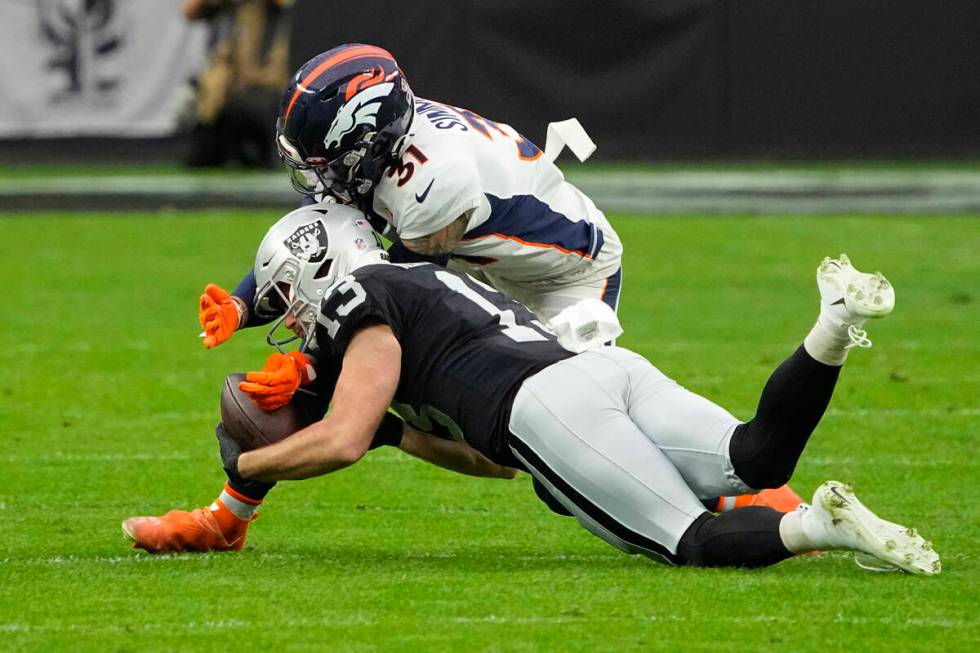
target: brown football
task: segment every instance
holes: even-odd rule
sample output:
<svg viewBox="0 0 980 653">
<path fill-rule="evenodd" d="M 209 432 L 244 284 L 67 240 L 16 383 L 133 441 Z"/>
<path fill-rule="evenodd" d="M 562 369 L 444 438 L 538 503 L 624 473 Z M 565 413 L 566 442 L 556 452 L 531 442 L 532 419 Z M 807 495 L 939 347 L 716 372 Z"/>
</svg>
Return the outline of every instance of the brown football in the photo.
<svg viewBox="0 0 980 653">
<path fill-rule="evenodd" d="M 223 385 L 221 397 L 221 418 L 226 430 L 241 446 L 243 451 L 247 451 L 265 446 L 279 441 L 294 433 L 307 425 L 301 411 L 294 401 L 275 411 L 266 412 L 239 389 L 239 383 L 245 380 L 245 375 L 236 373 L 227 376 Z"/>
</svg>

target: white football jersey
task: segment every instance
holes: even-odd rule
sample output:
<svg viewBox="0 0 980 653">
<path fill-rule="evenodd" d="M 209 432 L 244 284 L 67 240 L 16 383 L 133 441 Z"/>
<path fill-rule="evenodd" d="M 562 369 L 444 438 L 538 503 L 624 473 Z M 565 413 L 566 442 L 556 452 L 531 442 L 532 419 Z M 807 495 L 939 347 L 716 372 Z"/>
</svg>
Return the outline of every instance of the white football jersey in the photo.
<svg viewBox="0 0 980 653">
<path fill-rule="evenodd" d="M 387 171 L 374 190 L 373 211 L 388 221 L 403 240 L 422 237 L 438 231 L 466 213 L 468 217 L 466 235 L 452 253 L 450 267 L 472 274 L 523 301 L 526 291 L 600 284 L 620 269 L 622 246 L 616 233 L 590 199 L 564 179 L 562 172 L 534 145 L 508 125 L 489 120 L 467 110 L 416 97 L 416 113 L 405 152 L 398 163 Z"/>
</svg>

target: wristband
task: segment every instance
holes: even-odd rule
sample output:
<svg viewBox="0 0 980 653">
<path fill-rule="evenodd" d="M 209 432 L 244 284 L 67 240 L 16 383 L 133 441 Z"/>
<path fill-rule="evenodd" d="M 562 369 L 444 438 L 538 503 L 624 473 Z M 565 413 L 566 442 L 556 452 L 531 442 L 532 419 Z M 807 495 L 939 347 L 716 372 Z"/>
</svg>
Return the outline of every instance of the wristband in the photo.
<svg viewBox="0 0 980 653">
<path fill-rule="evenodd" d="M 245 301 L 242 298 L 232 295 L 231 299 L 237 311 L 238 319 L 236 326 L 236 330 L 241 329 L 247 320 L 247 309 Z"/>
<path fill-rule="evenodd" d="M 401 443 L 403 435 L 403 420 L 392 412 L 386 412 L 381 422 L 374 435 L 374 438 L 369 449 L 374 449 L 384 445 L 398 447 Z"/>
</svg>

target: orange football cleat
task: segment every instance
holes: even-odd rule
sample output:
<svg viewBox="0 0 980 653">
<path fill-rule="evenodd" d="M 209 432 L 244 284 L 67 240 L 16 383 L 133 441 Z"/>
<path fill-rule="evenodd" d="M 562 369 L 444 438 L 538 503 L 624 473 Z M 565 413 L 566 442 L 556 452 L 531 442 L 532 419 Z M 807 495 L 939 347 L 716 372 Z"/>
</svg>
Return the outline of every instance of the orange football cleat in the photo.
<svg viewBox="0 0 980 653">
<path fill-rule="evenodd" d="M 227 519 L 224 530 L 213 510 L 206 508 L 199 508 L 192 511 L 172 510 L 162 516 L 133 517 L 122 522 L 122 530 L 131 541 L 133 548 L 141 548 L 151 553 L 179 552 L 188 551 L 196 552 L 241 550 L 244 544 L 249 521 L 239 519 L 237 523 L 229 523 Z"/>
<path fill-rule="evenodd" d="M 803 501 L 788 485 L 773 489 L 764 489 L 757 493 L 740 495 L 733 497 L 721 497 L 715 510 L 717 513 L 750 506 L 765 506 L 784 513 L 790 512 L 796 509 Z"/>
<path fill-rule="evenodd" d="M 780 512 L 786 513 L 794 510 L 804 501 L 787 484 L 774 489 L 765 489 L 754 495 L 750 505 L 763 506 L 770 507 Z"/>
</svg>

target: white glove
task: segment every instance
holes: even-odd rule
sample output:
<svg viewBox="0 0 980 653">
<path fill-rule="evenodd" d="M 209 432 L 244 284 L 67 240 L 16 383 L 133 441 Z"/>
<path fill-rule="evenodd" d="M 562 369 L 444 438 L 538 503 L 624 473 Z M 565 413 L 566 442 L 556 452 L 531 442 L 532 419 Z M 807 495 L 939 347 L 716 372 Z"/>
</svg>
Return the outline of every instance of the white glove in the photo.
<svg viewBox="0 0 980 653">
<path fill-rule="evenodd" d="M 583 299 L 562 311 L 548 322 L 548 327 L 555 332 L 561 345 L 570 351 L 579 353 L 600 347 L 622 334 L 623 330 L 615 313 L 610 306 L 597 299 Z"/>
</svg>

